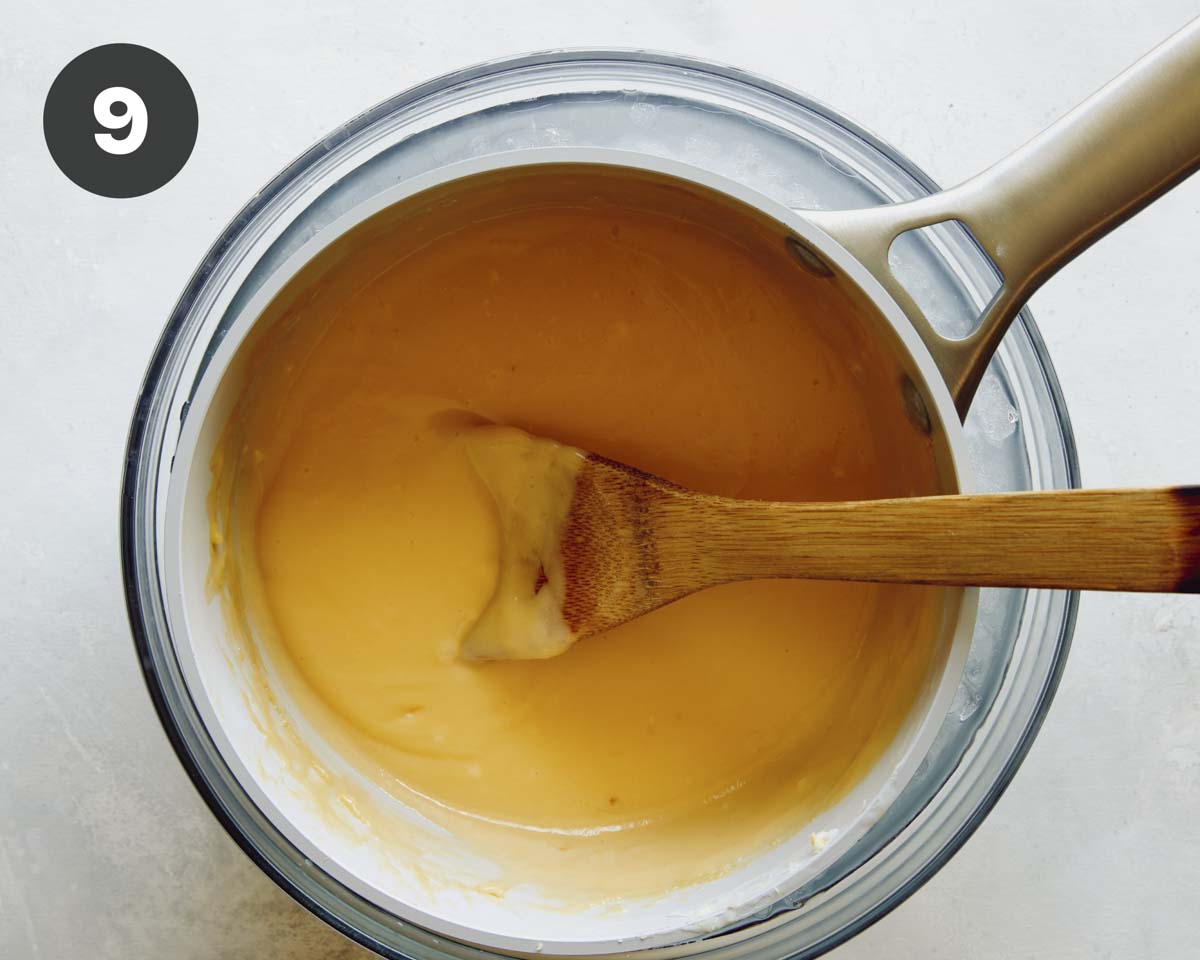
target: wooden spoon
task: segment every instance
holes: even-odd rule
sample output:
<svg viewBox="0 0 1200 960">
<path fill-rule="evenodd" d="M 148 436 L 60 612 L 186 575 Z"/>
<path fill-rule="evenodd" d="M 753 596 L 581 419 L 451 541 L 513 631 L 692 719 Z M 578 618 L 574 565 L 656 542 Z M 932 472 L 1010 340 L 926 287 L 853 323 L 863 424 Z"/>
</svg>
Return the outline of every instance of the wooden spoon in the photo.
<svg viewBox="0 0 1200 960">
<path fill-rule="evenodd" d="M 964 586 L 997 586 L 1200 593 L 1200 486 L 1154 489 L 1045 491 L 822 503 L 747 501 L 697 493 L 618 462 L 504 428 L 488 428 L 471 456 L 497 502 L 502 534 L 500 587 L 463 642 L 462 655 L 471 659 L 544 657 L 702 589 L 733 581 L 772 578 L 827 579 Z M 512 615 L 516 606 L 543 620 L 557 618 L 531 647 L 522 646 L 530 621 Z"/>
</svg>

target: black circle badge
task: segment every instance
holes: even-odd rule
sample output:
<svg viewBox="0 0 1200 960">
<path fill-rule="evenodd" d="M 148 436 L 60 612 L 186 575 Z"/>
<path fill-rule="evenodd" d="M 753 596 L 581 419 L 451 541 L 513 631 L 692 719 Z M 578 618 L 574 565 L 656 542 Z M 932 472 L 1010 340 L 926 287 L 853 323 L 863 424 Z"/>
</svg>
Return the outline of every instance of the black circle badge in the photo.
<svg viewBox="0 0 1200 960">
<path fill-rule="evenodd" d="M 175 65 L 156 51 L 134 44 L 110 44 L 91 49 L 71 61 L 56 77 L 47 96 L 42 117 L 45 140 L 55 163 L 69 179 L 89 192 L 107 197 L 124 198 L 146 195 L 167 183 L 182 169 L 193 149 L 198 129 L 197 103 L 187 81 Z"/>
</svg>

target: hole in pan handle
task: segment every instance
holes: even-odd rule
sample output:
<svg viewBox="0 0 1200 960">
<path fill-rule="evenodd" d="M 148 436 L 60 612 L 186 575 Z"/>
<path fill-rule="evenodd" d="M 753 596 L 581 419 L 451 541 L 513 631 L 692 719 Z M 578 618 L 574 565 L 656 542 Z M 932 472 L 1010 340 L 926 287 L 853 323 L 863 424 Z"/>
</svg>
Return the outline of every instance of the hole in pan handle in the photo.
<svg viewBox="0 0 1200 960">
<path fill-rule="evenodd" d="M 964 419 L 985 367 L 1013 318 L 1036 289 L 1075 256 L 1200 168 L 1200 17 L 1176 33 L 1066 115 L 1004 159 L 960 185 L 931 196 L 903 203 L 851 211 L 805 211 L 803 215 L 847 250 L 874 275 L 909 317 L 931 352 Z M 975 331 L 960 341 L 938 335 L 888 265 L 888 253 L 894 239 L 905 231 L 957 219 L 969 228 L 1003 276 L 1003 283 L 987 306 Z"/>
</svg>

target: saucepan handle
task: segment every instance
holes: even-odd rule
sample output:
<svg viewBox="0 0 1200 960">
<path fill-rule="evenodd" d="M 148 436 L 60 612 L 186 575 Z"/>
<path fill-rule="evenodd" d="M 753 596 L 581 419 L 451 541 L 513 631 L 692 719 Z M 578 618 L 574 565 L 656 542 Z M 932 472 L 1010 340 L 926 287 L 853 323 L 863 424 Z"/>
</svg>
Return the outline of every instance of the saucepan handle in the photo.
<svg viewBox="0 0 1200 960">
<path fill-rule="evenodd" d="M 1068 261 L 1200 167 L 1200 21 L 1196 19 L 1066 115 L 1002 161 L 955 188 L 914 201 L 859 210 L 805 212 L 805 216 L 862 262 L 894 297 L 926 342 L 954 397 L 960 416 L 965 416 L 985 367 L 1011 322 L 1033 291 Z M 965 223 L 1004 277 L 1002 285 L 984 310 L 980 323 L 966 339 L 950 340 L 936 333 L 888 265 L 888 252 L 895 238 L 906 231 L 950 220 Z"/>
</svg>

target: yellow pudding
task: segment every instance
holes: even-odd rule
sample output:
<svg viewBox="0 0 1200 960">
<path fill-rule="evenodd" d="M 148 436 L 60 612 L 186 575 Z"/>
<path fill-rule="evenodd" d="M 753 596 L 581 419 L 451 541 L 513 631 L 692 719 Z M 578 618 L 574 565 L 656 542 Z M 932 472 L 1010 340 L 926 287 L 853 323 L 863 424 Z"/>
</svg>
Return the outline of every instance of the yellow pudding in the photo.
<svg viewBox="0 0 1200 960">
<path fill-rule="evenodd" d="M 467 626 L 458 646 L 459 655 L 468 660 L 541 659 L 561 654 L 575 642 L 575 635 L 562 613 L 566 581 L 560 539 L 573 502 L 577 475 L 587 453 L 545 438 L 536 438 L 512 427 L 480 426 L 465 435 L 469 460 L 493 499 L 499 539 L 492 592 L 479 617 Z"/>
<path fill-rule="evenodd" d="M 728 496 L 782 500 L 864 499 L 945 492 L 930 438 L 906 418 L 900 396 L 902 373 L 878 330 L 868 328 L 839 287 L 798 267 L 774 229 L 719 201 L 665 182 L 601 172 L 549 170 L 451 188 L 378 218 L 299 277 L 265 316 L 213 464 L 214 584 L 248 613 L 263 660 L 274 664 L 315 729 L 373 781 L 503 863 L 507 883 L 548 883 L 581 903 L 660 891 L 718 874 L 803 827 L 845 793 L 886 749 L 939 673 L 945 657 L 944 590 L 910 586 L 788 581 L 737 583 L 705 591 L 547 659 L 474 663 L 457 657 L 459 641 L 497 589 L 501 538 L 492 497 L 472 465 L 469 438 L 485 423 L 508 425 L 622 461 L 697 490 Z"/>
</svg>

